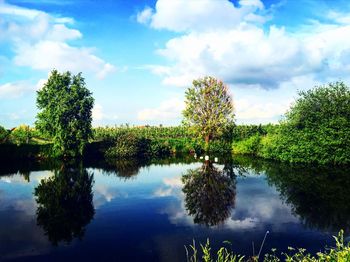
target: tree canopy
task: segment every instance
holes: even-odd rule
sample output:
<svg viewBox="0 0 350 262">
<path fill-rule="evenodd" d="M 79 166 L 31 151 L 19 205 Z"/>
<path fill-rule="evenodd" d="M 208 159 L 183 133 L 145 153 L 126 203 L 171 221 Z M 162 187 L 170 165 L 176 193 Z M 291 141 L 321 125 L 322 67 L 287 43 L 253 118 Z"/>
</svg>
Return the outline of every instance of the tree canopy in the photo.
<svg viewBox="0 0 350 262">
<path fill-rule="evenodd" d="M 342 82 L 335 82 L 327 85 L 316 87 L 307 91 L 303 91 L 299 92 L 299 96 L 286 114 L 284 119 L 281 124 L 276 133 L 268 135 L 262 139 L 258 147 L 260 151 L 259 155 L 266 158 L 270 158 L 290 162 L 297 162 L 327 164 L 346 164 L 350 163 L 350 152 L 349 148 L 350 140 L 350 89 Z"/>
<path fill-rule="evenodd" d="M 185 101 L 186 107 L 183 113 L 184 119 L 184 123 L 189 126 L 194 133 L 205 139 L 207 146 L 211 139 L 218 137 L 224 133 L 225 129 L 228 125 L 232 124 L 234 120 L 233 103 L 227 87 L 222 81 L 218 80 L 213 77 L 208 76 L 193 81 L 193 85 L 185 92 Z"/>
<path fill-rule="evenodd" d="M 52 139 L 53 143 L 53 152 L 55 156 L 73 157 L 81 155 L 88 140 L 92 135 L 92 111 L 94 100 L 90 91 L 86 88 L 84 79 L 81 74 L 73 75 L 70 72 L 60 73 L 56 70 L 53 70 L 43 88 L 37 92 L 37 106 L 40 110 L 37 116 L 36 126 L 43 134 Z"/>
</svg>

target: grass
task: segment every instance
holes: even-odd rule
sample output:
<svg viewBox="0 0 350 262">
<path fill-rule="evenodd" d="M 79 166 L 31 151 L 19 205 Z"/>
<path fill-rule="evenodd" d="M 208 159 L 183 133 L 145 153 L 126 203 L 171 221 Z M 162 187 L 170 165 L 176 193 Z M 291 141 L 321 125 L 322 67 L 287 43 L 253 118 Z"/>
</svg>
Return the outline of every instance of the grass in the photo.
<svg viewBox="0 0 350 262">
<path fill-rule="evenodd" d="M 306 250 L 301 248 L 297 249 L 288 246 L 289 253 L 282 253 L 278 254 L 276 249 L 272 249 L 271 252 L 266 254 L 261 258 L 259 253 L 257 256 L 247 257 L 237 254 L 225 247 L 222 247 L 218 250 L 213 252 L 208 239 L 204 245 L 200 244 L 199 250 L 196 246 L 195 241 L 188 247 L 185 246 L 187 262 L 254 262 L 262 261 L 267 262 L 279 262 L 283 261 L 290 262 L 300 262 L 298 261 L 307 262 L 350 262 L 350 243 L 344 243 L 344 233 L 341 229 L 337 237 L 334 236 L 336 246 L 332 248 L 326 248 L 323 252 L 319 252 L 315 255 L 309 254 Z"/>
</svg>

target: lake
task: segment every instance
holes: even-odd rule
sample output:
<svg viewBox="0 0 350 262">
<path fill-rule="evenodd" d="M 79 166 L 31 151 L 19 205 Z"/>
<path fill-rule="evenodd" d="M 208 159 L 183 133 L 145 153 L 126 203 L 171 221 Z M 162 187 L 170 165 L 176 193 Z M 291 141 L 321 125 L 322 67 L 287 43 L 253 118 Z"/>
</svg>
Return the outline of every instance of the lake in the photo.
<svg viewBox="0 0 350 262">
<path fill-rule="evenodd" d="M 280 251 L 286 251 L 288 246 L 307 248 L 309 252 L 315 253 L 327 246 L 334 246 L 332 235 L 336 235 L 339 229 L 345 229 L 345 236 L 349 236 L 350 220 L 350 188 L 349 169 L 298 165 L 294 166 L 255 159 L 247 157 L 219 158 L 217 162 L 210 162 L 190 156 L 183 158 L 173 158 L 156 161 L 137 160 L 125 161 L 85 161 L 81 163 L 16 162 L 2 161 L 0 169 L 0 261 L 60 261 L 64 260 L 135 261 L 186 261 L 185 245 L 189 246 L 194 239 L 198 245 L 209 239 L 213 248 L 226 245 L 236 252 L 249 256 L 257 252 L 267 230 L 268 232 L 262 254 L 276 247 Z M 228 240 L 232 244 L 222 244 Z"/>
</svg>

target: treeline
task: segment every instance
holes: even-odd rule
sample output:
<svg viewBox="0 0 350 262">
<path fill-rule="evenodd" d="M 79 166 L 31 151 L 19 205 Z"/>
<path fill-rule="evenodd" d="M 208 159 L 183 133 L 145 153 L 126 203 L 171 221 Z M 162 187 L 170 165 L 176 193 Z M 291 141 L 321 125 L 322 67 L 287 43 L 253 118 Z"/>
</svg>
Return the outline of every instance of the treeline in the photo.
<svg viewBox="0 0 350 262">
<path fill-rule="evenodd" d="M 178 153 L 201 153 L 206 152 L 219 154 L 231 152 L 238 154 L 246 154 L 264 158 L 293 163 L 340 164 L 350 164 L 350 89 L 341 81 L 298 93 L 299 97 L 294 103 L 279 124 L 255 125 L 236 125 L 231 121 L 223 119 L 218 122 L 214 115 L 209 120 L 193 118 L 193 120 L 205 123 L 213 123 L 202 127 L 188 124 L 176 127 L 155 127 L 147 126 L 137 127 L 123 126 L 94 128 L 87 127 L 82 140 L 80 133 L 80 122 L 86 121 L 82 118 L 77 122 L 75 117 L 68 123 L 64 122 L 58 124 L 58 132 L 47 132 L 38 125 L 38 130 L 24 125 L 12 130 L 6 130 L 0 126 L 0 144 L 24 145 L 33 144 L 52 144 L 52 150 L 47 150 L 40 156 L 53 157 L 61 156 L 68 157 L 84 156 L 85 153 L 100 155 L 106 158 L 145 157 L 165 157 Z M 87 108 L 87 121 L 91 121 L 91 112 Z M 4 149 L 0 145 L 0 155 L 8 154 Z M 65 119 L 65 110 L 59 119 Z M 51 122 L 47 121 L 48 129 Z M 227 103 L 226 99 L 222 104 Z M 195 113 L 190 115 L 195 117 Z M 78 144 L 77 140 L 81 140 Z"/>
</svg>

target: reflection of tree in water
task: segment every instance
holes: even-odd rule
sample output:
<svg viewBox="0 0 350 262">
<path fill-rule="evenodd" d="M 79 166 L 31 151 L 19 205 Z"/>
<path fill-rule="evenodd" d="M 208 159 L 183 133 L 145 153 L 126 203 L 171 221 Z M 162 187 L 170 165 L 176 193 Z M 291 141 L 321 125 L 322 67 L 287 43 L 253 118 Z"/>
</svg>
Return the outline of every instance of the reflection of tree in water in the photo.
<svg viewBox="0 0 350 262">
<path fill-rule="evenodd" d="M 284 201 L 291 206 L 293 213 L 296 214 L 307 227 L 323 230 L 339 231 L 342 228 L 350 233 L 350 181 L 349 177 L 350 171 L 349 167 L 316 167 L 309 165 L 292 165 L 249 158 L 236 158 L 236 163 L 245 166 L 251 171 L 260 173 L 261 172 L 266 173 L 268 183 L 276 187 Z"/>
<path fill-rule="evenodd" d="M 182 190 L 185 194 L 185 206 L 189 214 L 194 217 L 194 223 L 203 224 L 209 226 L 213 226 L 222 223 L 229 217 L 231 208 L 234 208 L 236 191 L 236 182 L 234 173 L 228 172 L 232 169 L 227 168 L 221 171 L 210 162 L 206 161 L 201 168 L 187 170 L 186 174 L 183 175 L 182 179 L 184 186 Z"/>
<path fill-rule="evenodd" d="M 341 229 L 348 231 L 350 230 L 350 188 L 349 169 L 339 168 L 316 168 L 296 167 L 284 169 L 278 168 L 270 168 L 267 172 L 268 181 L 276 186 L 282 197 L 287 203 L 291 205 L 293 212 L 298 215 L 305 225 L 309 227 L 325 230 L 332 230 L 337 231 Z"/>
<path fill-rule="evenodd" d="M 35 188 L 35 194 L 38 205 L 37 212 L 37 221 L 38 225 L 42 226 L 50 241 L 56 246 L 61 241 L 70 242 L 75 238 L 83 239 L 85 231 L 85 226 L 89 224 L 94 215 L 92 186 L 93 182 L 93 174 L 89 174 L 85 169 L 79 168 L 63 168 L 59 171 L 55 171 L 54 176 L 44 180 Z"/>
</svg>

